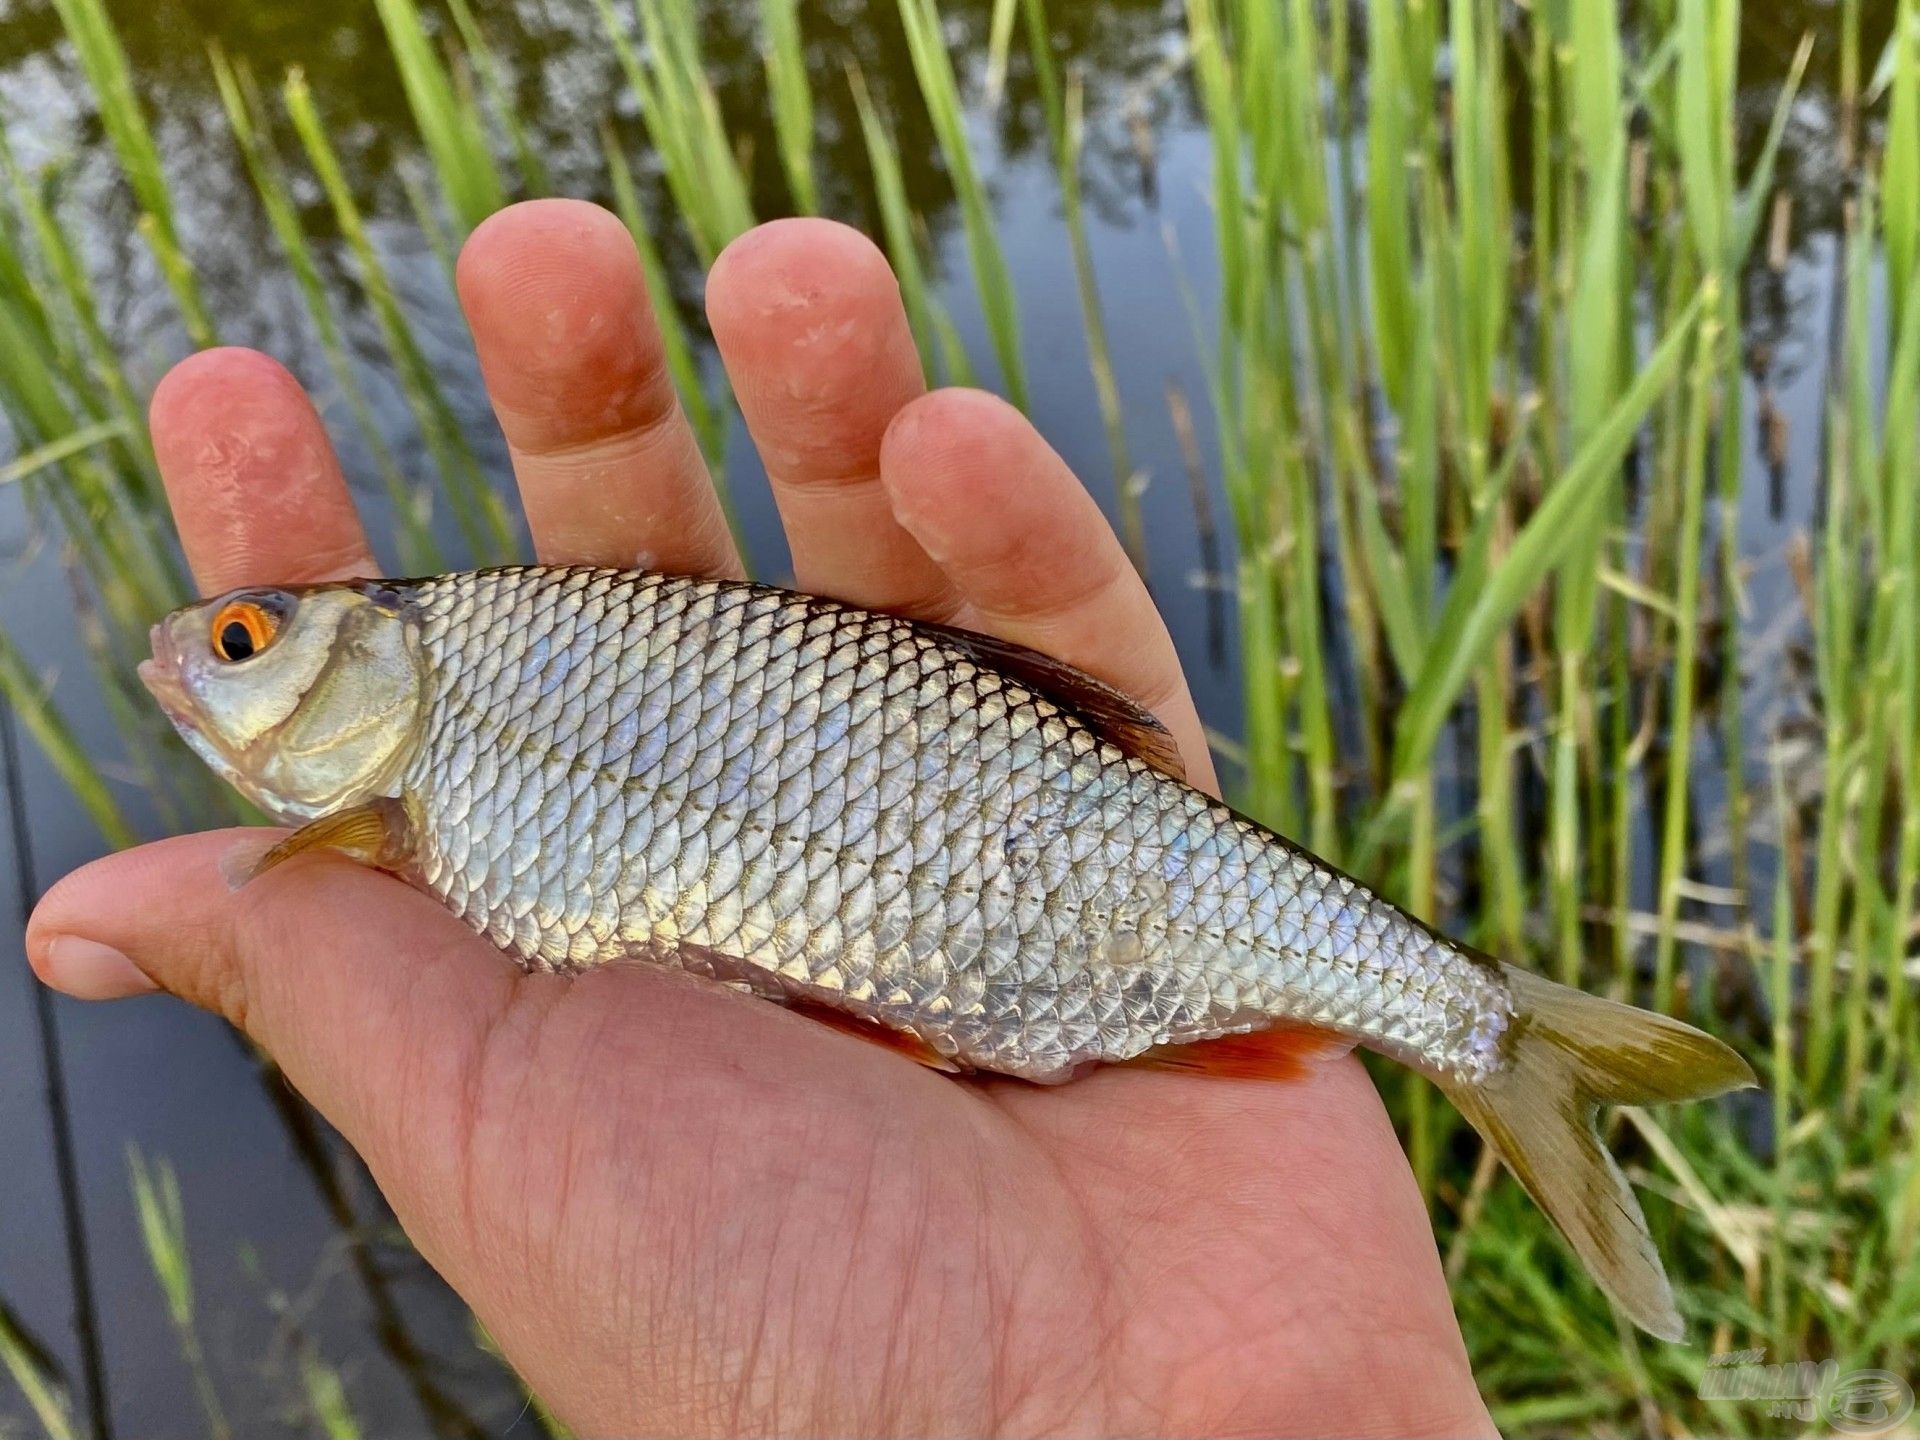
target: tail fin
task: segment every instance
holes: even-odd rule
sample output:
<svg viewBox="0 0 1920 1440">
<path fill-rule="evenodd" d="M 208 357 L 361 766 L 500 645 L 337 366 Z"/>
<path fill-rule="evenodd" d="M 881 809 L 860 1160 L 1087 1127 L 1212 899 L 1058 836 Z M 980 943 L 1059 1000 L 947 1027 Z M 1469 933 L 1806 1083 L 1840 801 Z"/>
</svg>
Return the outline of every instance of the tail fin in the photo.
<svg viewBox="0 0 1920 1440">
<path fill-rule="evenodd" d="M 1681 1339 L 1685 1329 L 1639 1205 L 1617 1163 L 1600 1143 L 1593 1119 L 1600 1103 L 1642 1104 L 1703 1098 L 1757 1083 L 1747 1062 L 1725 1044 L 1678 1020 L 1580 992 L 1511 966 L 1501 967 L 1517 1001 L 1510 1067 L 1486 1082 L 1443 1081 L 1441 1086 L 1565 1237 L 1595 1280 L 1638 1326 L 1667 1340 Z"/>
</svg>

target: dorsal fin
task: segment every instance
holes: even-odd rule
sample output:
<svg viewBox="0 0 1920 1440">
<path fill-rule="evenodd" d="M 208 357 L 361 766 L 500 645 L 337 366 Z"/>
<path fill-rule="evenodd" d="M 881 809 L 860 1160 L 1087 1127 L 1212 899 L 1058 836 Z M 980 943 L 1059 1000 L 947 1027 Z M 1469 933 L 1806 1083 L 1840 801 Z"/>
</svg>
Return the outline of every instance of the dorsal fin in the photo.
<svg viewBox="0 0 1920 1440">
<path fill-rule="evenodd" d="M 1092 731 L 1127 754 L 1176 779 L 1187 780 L 1186 769 L 1175 739 L 1155 715 L 1130 697 L 1076 667 L 1014 642 L 953 627 L 923 623 L 921 627 L 984 667 L 998 671 L 1078 717 Z"/>
</svg>

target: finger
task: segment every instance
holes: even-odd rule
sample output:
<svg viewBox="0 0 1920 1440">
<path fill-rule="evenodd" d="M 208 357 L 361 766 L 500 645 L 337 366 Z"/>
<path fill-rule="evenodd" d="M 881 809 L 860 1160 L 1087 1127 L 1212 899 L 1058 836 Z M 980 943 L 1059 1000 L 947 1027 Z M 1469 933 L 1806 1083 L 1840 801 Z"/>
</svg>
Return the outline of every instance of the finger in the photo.
<svg viewBox="0 0 1920 1440">
<path fill-rule="evenodd" d="M 237 347 L 199 352 L 176 365 L 157 386 L 150 404 L 150 429 L 158 465 L 188 561 L 203 592 L 212 594 L 247 584 L 306 582 L 379 573 L 327 434 L 305 390 L 285 368 L 266 355 Z"/>
<path fill-rule="evenodd" d="M 584 201 L 540 200 L 512 206 L 486 219 L 465 243 L 456 278 L 494 409 L 506 438 L 537 552 L 545 561 L 645 566 L 679 573 L 737 575 L 743 572 L 694 433 L 681 411 L 633 240 L 616 216 Z"/>
<path fill-rule="evenodd" d="M 953 622 L 1009 638 L 1072 663 L 1130 694 L 1157 715 L 1177 739 L 1194 783 L 1213 788 L 1212 764 L 1175 649 L 1150 596 L 1099 508 L 1071 471 L 1018 410 L 984 392 L 948 388 L 906 406 L 888 430 L 882 452 L 882 478 L 896 517 L 947 574 L 962 598 Z"/>
<path fill-rule="evenodd" d="M 925 392 L 920 360 L 891 268 L 870 240 L 847 226 L 819 219 L 793 219 L 764 224 L 736 240 L 716 261 L 708 281 L 707 314 L 745 420 L 763 461 L 786 529 L 799 587 L 874 608 L 923 613 L 951 607 L 956 598 L 945 576 L 894 517 L 879 479 L 881 443 L 888 425 L 902 407 Z"/>
<path fill-rule="evenodd" d="M 492 1024 L 505 1010 L 516 982 L 511 964 L 441 906 L 392 878 L 328 856 L 298 860 L 234 891 L 221 876 L 222 862 L 236 853 L 253 854 L 276 832 L 227 830 L 167 840 L 106 857 L 65 877 L 42 897 L 27 928 L 26 947 L 35 970 L 49 985 L 82 998 L 107 998 L 159 987 L 229 1019 L 271 1054 L 292 1082 L 373 1159 L 405 1151 L 408 1125 L 442 1122 Z M 443 1133 L 438 1143 L 418 1146 L 423 1164 L 448 1149 Z"/>
</svg>

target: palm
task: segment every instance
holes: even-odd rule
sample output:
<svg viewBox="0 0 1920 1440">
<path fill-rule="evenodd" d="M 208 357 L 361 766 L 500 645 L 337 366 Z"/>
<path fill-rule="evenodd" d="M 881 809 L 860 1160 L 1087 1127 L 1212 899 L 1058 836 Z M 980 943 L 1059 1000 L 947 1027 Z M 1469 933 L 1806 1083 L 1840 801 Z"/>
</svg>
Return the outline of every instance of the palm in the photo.
<svg viewBox="0 0 1920 1440">
<path fill-rule="evenodd" d="M 408 1230 L 556 1409 L 586 1435 L 654 1433 L 1459 1433 L 1482 1425 L 1418 1197 L 1371 1086 L 1350 1059 L 1288 1086 L 1107 1071 L 1054 1090 L 1005 1081 L 957 1082 L 765 1004 L 654 969 L 615 967 L 574 980 L 522 976 L 436 904 L 393 880 L 329 858 L 293 864 L 234 895 L 215 878 L 225 855 L 259 839 L 227 833 L 163 842 L 69 876 L 36 913 L 30 951 L 50 982 L 99 998 L 157 983 L 242 1023 L 362 1152 Z M 1093 505 L 1023 420 L 983 397 L 951 392 L 925 398 L 896 294 L 872 248 L 834 227 L 799 222 L 750 234 L 717 266 L 708 297 L 714 328 L 779 498 L 802 585 L 872 605 L 955 620 L 1053 651 L 1128 689 L 1163 715 L 1204 780 L 1206 750 L 1164 631 Z M 549 202 L 511 210 L 477 233 L 462 264 L 463 293 L 541 557 L 722 573 L 738 567 L 690 436 L 670 401 L 632 252 L 599 211 Z M 189 557 L 208 590 L 374 570 L 312 408 L 283 373 L 260 358 L 219 351 L 182 366 L 155 397 L 154 436 Z"/>
<path fill-rule="evenodd" d="M 658 1433 L 955 1434 L 1026 1432 L 1406 1433 L 1422 1418 L 1464 1430 L 1459 1356 L 1424 1217 L 1371 1087 L 1356 1065 L 1340 1064 L 1314 1084 L 1282 1088 L 1110 1071 L 1054 1091 L 1007 1082 L 962 1085 L 750 999 L 651 974 L 607 973 L 568 984 L 521 982 L 448 1114 L 416 1116 L 416 1134 L 442 1140 L 447 1177 L 470 1197 L 461 1235 L 433 1238 L 428 1252 L 475 1302 L 536 1386 L 577 1400 L 589 1434 L 629 1433 L 642 1417 Z M 1393 1374 L 1435 1383 L 1353 1393 L 1356 1373 L 1379 1372 L 1383 1327 L 1393 1335 Z M 520 1265 L 462 1264 L 475 1254 L 523 1257 Z"/>
</svg>

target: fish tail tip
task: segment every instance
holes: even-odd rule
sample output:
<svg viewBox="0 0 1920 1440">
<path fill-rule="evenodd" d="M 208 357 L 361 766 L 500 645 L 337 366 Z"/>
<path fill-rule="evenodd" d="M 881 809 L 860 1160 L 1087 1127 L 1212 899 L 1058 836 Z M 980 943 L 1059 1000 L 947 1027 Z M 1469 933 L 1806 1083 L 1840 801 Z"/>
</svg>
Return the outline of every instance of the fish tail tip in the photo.
<svg viewBox="0 0 1920 1440">
<path fill-rule="evenodd" d="M 1593 1117 L 1601 1104 L 1645 1104 L 1706 1098 L 1757 1084 L 1751 1065 L 1730 1046 L 1681 1021 L 1574 990 L 1512 967 L 1503 967 L 1515 996 L 1516 1016 L 1505 1069 L 1487 1079 L 1442 1081 L 1445 1090 L 1564 1236 L 1596 1282 L 1638 1327 L 1666 1341 L 1684 1340 L 1686 1328 L 1634 1191 L 1597 1133 Z"/>
</svg>

